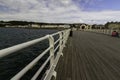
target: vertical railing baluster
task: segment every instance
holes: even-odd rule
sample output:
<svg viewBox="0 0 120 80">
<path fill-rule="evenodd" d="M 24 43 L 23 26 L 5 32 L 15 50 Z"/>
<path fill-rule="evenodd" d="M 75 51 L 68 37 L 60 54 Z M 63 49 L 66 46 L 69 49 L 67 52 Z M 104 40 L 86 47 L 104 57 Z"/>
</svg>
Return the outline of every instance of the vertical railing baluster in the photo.
<svg viewBox="0 0 120 80">
<path fill-rule="evenodd" d="M 66 31 L 66 42 L 67 42 L 69 34 L 69 31 Z"/>
<path fill-rule="evenodd" d="M 65 30 L 63 33 L 63 47 L 65 47 Z"/>
<path fill-rule="evenodd" d="M 54 62 L 54 40 L 53 36 L 49 35 L 49 46 L 51 47 L 50 52 L 50 56 L 52 56 L 50 60 L 50 68 Z"/>
<path fill-rule="evenodd" d="M 63 36 L 62 38 L 62 32 L 60 32 L 59 35 L 60 36 L 60 40 L 59 45 L 60 45 L 59 50 L 59 55 L 60 53 L 63 57 L 62 48 L 63 50 L 62 40 Z"/>
<path fill-rule="evenodd" d="M 65 45 L 67 41 L 67 39 L 68 34 L 66 30 L 65 35 L 66 35 L 65 38 Z"/>
</svg>

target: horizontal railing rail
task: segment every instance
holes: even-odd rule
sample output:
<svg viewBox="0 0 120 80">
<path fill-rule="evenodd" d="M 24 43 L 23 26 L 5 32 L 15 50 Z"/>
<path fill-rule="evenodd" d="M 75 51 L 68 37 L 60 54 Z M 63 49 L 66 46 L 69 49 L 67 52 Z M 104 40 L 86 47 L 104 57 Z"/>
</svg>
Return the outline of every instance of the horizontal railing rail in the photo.
<svg viewBox="0 0 120 80">
<path fill-rule="evenodd" d="M 111 35 L 113 31 L 117 31 L 120 35 L 120 31 L 119 30 L 107 29 L 87 29 L 83 31 L 86 31 L 98 33 L 106 34 L 107 35 Z"/>
<path fill-rule="evenodd" d="M 64 55 L 62 54 L 63 48 L 64 48 L 68 38 L 69 37 L 70 29 L 68 29 L 66 30 L 60 31 L 50 35 L 47 35 L 41 38 L 36 39 L 20 44 L 7 48 L 0 50 L 0 58 L 4 57 L 13 53 L 21 50 L 25 48 L 29 47 L 38 43 L 44 40 L 48 39 L 49 41 L 49 47 L 46 49 L 38 56 L 31 62 L 19 72 L 14 76 L 10 79 L 13 80 L 20 80 L 25 74 L 26 73 L 37 64 L 38 60 L 39 61 L 48 51 L 50 55 L 49 55 L 47 59 L 33 76 L 31 79 L 32 80 L 36 80 L 39 75 L 47 64 L 49 62 L 50 62 L 50 66 L 49 69 L 46 70 L 45 75 L 43 79 L 46 80 L 50 80 L 52 76 L 56 77 L 56 72 L 54 70 L 56 66 L 61 55 Z M 58 34 L 59 38 L 55 41 L 54 36 L 57 36 Z M 57 54 L 55 58 L 55 53 L 57 50 Z M 57 46 L 54 45 L 58 44 L 57 45 Z"/>
</svg>

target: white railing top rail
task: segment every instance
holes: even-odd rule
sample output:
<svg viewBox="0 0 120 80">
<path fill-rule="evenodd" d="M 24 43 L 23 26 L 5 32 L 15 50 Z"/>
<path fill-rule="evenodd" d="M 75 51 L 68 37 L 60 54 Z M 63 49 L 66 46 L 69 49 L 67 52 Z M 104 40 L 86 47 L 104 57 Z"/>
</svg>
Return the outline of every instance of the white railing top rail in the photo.
<svg viewBox="0 0 120 80">
<path fill-rule="evenodd" d="M 88 30 L 84 30 L 86 31 L 98 33 L 106 34 L 107 35 L 111 35 L 113 31 L 119 32 L 117 33 L 120 34 L 120 30 L 115 29 L 117 30 L 110 29 L 86 29 Z"/>
<path fill-rule="evenodd" d="M 3 57 L 8 55 L 19 50 L 23 49 L 35 44 L 48 38 L 49 36 L 50 35 L 46 35 L 45 37 L 40 38 L 30 41 L 20 44 L 7 48 L 0 50 L 0 57 Z"/>
<path fill-rule="evenodd" d="M 36 39 L 26 42 L 20 44 L 7 48 L 0 50 L 0 58 L 8 55 L 15 52 L 28 47 L 35 44 L 40 42 L 46 39 L 48 39 L 50 35 L 47 35 L 41 38 Z M 61 31 L 51 34 L 51 36 L 54 36 L 65 31 L 64 29 L 63 31 Z"/>
<path fill-rule="evenodd" d="M 39 75 L 48 62 L 50 61 L 50 68 L 46 71 L 46 75 L 44 79 L 47 80 L 48 80 L 52 77 L 55 73 L 54 69 L 58 61 L 60 56 L 62 53 L 63 47 L 64 47 L 67 40 L 69 36 L 70 29 L 65 30 L 61 31 L 60 31 L 50 35 L 47 35 L 41 38 L 36 39 L 20 44 L 7 48 L 0 50 L 0 58 L 4 57 L 18 51 L 33 45 L 38 43 L 44 40 L 48 39 L 49 41 L 49 47 L 43 51 L 40 55 L 31 62 L 24 68 L 18 73 L 13 77 L 12 76 L 11 80 L 18 80 L 28 71 L 35 65 L 36 65 L 39 60 L 49 51 L 50 51 L 49 56 L 45 62 L 43 64 L 38 70 L 35 74 L 31 79 L 32 80 L 36 80 L 36 79 Z M 55 41 L 54 42 L 54 37 L 55 35 L 59 35 L 59 38 Z M 57 55 L 55 59 L 54 56 L 55 58 L 54 54 L 57 50 L 58 49 Z M 58 43 L 57 47 L 55 49 L 55 44 L 56 44 Z"/>
</svg>

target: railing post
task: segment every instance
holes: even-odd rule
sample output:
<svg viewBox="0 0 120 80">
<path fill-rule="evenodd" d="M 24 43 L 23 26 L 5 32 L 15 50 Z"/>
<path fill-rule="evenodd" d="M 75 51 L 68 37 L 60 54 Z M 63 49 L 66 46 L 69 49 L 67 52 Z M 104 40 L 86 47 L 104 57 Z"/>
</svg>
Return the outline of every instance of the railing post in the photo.
<svg viewBox="0 0 120 80">
<path fill-rule="evenodd" d="M 66 35 L 67 30 L 66 32 L 65 30 L 64 42 L 65 40 L 64 44 L 66 44 L 67 33 Z"/>
<path fill-rule="evenodd" d="M 65 43 L 63 44 L 66 44 L 68 33 L 67 35 L 67 31 L 65 31 Z"/>
<path fill-rule="evenodd" d="M 62 50 L 63 48 L 62 40 L 63 42 L 62 37 L 63 39 L 62 34 L 62 32 L 59 33 L 60 39 L 59 46 L 60 44 L 59 50 L 59 54 L 61 54 L 63 56 Z"/>
<path fill-rule="evenodd" d="M 54 62 L 54 39 L 50 34 L 49 36 L 49 46 L 51 47 L 50 52 L 51 59 L 50 60 L 50 68 Z"/>
<path fill-rule="evenodd" d="M 65 47 L 65 40 L 66 34 L 64 30 L 63 35 L 63 47 Z"/>
</svg>

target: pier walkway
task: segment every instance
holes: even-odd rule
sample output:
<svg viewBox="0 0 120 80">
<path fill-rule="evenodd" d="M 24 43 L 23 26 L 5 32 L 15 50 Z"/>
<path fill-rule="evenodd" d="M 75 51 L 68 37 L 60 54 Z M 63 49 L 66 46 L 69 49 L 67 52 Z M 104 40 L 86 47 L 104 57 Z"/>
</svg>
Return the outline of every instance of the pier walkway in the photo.
<svg viewBox="0 0 120 80">
<path fill-rule="evenodd" d="M 94 33 L 90 32 L 74 31 L 73 33 L 73 37 L 70 37 L 63 52 L 64 53 L 62 58 L 62 55 L 58 63 L 56 68 L 57 74 L 57 79 L 55 80 L 120 80 L 120 39 L 105 35 L 101 34 Z"/>
</svg>

